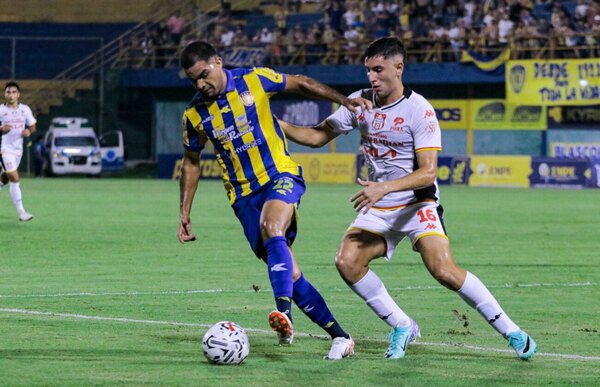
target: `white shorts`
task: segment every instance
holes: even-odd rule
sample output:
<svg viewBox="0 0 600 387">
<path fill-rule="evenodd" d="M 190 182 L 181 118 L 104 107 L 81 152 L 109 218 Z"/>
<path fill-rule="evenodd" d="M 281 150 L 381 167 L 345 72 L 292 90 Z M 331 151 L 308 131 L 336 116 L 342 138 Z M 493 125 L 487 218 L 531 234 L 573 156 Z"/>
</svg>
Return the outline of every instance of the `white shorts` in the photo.
<svg viewBox="0 0 600 387">
<path fill-rule="evenodd" d="M 349 227 L 348 230 L 357 229 L 364 230 L 383 237 L 386 242 L 386 255 L 383 257 L 387 260 L 391 259 L 397 245 L 407 236 L 410 238 L 414 249 L 416 252 L 415 244 L 421 238 L 430 235 L 437 235 L 447 238 L 443 222 L 443 209 L 440 204 L 432 200 L 414 203 L 390 209 L 370 209 L 366 214 L 360 213 Z"/>
<path fill-rule="evenodd" d="M 5 153 L 0 154 L 2 170 L 6 172 L 10 172 L 17 171 L 22 157 L 22 155 L 11 153 L 3 152 Z"/>
</svg>

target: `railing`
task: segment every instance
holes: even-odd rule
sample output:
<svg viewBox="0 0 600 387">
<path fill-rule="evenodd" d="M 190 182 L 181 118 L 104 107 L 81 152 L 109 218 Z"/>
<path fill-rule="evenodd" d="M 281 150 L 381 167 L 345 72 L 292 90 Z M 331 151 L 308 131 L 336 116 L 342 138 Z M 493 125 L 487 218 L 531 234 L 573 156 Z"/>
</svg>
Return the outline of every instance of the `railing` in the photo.
<svg viewBox="0 0 600 387">
<path fill-rule="evenodd" d="M 407 62 L 411 63 L 432 62 L 453 62 L 460 61 L 462 48 L 487 56 L 493 57 L 503 52 L 506 47 L 511 48 L 511 59 L 544 59 L 567 58 L 593 58 L 600 57 L 600 40 L 591 44 L 581 44 L 566 46 L 564 37 L 556 35 L 539 36 L 512 36 L 506 44 L 491 46 L 481 39 L 476 40 L 455 49 L 451 45 L 447 39 L 433 40 L 426 38 L 417 38 L 404 41 L 407 47 Z M 338 39 L 331 45 L 319 44 L 253 44 L 250 48 L 256 49 L 261 47 L 266 52 L 264 65 L 271 66 L 323 64 L 361 64 L 361 58 L 366 44 L 349 47 L 345 39 Z M 168 45 L 154 47 L 144 52 L 137 48 L 132 48 L 127 51 L 127 56 L 119 63 L 119 67 L 140 69 L 145 68 L 172 68 L 177 66 L 177 58 L 178 46 Z M 590 37 L 580 33 L 580 41 Z M 220 52 L 226 51 L 221 47 L 217 47 Z M 244 47 L 235 47 L 239 49 Z"/>
</svg>

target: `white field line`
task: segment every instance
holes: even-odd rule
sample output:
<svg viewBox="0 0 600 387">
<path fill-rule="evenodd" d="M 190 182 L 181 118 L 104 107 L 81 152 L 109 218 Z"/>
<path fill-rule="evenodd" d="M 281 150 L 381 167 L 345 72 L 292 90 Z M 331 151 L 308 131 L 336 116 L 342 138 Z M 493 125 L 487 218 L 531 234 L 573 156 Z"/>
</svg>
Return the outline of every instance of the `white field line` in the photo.
<svg viewBox="0 0 600 387">
<path fill-rule="evenodd" d="M 52 317 L 56 318 L 79 319 L 99 321 L 104 321 L 128 323 L 139 324 L 148 324 L 172 326 L 178 326 L 208 328 L 213 324 L 188 323 L 168 321 L 154 320 L 134 319 L 118 317 L 110 317 L 63 313 L 20 309 L 0 308 L 0 313 L 13 314 L 20 314 Z M 425 342 L 417 342 L 410 345 L 418 345 L 438 347 L 449 347 L 464 348 L 480 352 L 507 353 L 513 353 L 513 350 L 482 347 L 460 344 Z M 539 352 L 536 356 L 574 360 L 595 361 L 600 361 L 600 357 L 596 356 L 587 356 L 568 354 Z M 273 335 L 272 331 L 252 328 L 245 328 L 247 331 L 262 334 L 266 334 Z M 323 335 L 316 335 L 304 333 L 297 333 L 296 335 L 302 337 L 313 337 L 323 339 L 328 339 Z M 383 339 L 364 337 L 364 339 L 375 341 L 384 341 Z"/>
<path fill-rule="evenodd" d="M 175 291 L 141 291 L 119 292 L 82 292 L 60 293 L 38 294 L 28 294 L 0 295 L 0 299 L 19 298 L 49 298 L 72 297 L 91 297 L 114 296 L 134 296 L 157 295 L 182 295 L 208 293 L 230 293 L 235 291 L 216 288 L 212 289 L 206 289 Z M 592 282 L 582 282 L 578 283 L 510 283 L 486 286 L 491 289 L 496 288 L 523 288 L 546 287 L 582 287 L 597 286 L 597 284 Z M 388 289 L 394 291 L 436 290 L 445 290 L 441 285 L 429 285 L 425 286 L 412 286 L 389 288 Z M 338 292 L 349 291 L 349 288 L 336 288 L 328 290 Z M 249 289 L 238 292 L 256 292 L 253 290 Z"/>
</svg>

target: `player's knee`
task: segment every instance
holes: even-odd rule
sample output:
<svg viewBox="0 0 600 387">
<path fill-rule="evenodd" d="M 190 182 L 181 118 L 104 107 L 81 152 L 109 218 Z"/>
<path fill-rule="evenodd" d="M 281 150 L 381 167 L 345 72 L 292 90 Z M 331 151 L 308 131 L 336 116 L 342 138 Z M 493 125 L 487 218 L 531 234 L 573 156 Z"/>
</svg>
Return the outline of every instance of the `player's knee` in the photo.
<svg viewBox="0 0 600 387">
<path fill-rule="evenodd" d="M 458 274 L 454 268 L 449 267 L 445 265 L 439 265 L 431 269 L 431 273 L 438 282 L 442 285 L 452 290 L 457 290 L 461 287 L 460 279 Z"/>
<path fill-rule="evenodd" d="M 260 224 L 260 230 L 261 234 L 265 240 L 274 237 L 280 236 L 284 236 L 286 228 L 283 222 L 268 220 L 262 220 Z"/>
<path fill-rule="evenodd" d="M 353 277 L 356 272 L 358 271 L 357 267 L 357 263 L 356 256 L 348 251 L 344 250 L 337 252 L 335 262 L 337 270 L 346 278 Z"/>
</svg>

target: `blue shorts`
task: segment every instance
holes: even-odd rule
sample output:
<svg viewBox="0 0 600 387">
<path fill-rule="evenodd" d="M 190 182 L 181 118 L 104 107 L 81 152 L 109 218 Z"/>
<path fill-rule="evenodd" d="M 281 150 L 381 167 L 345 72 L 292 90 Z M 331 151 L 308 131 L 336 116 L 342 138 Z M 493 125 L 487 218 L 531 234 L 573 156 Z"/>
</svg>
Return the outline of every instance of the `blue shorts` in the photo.
<svg viewBox="0 0 600 387">
<path fill-rule="evenodd" d="M 260 218 L 262 209 L 265 203 L 270 200 L 279 200 L 296 205 L 296 211 L 299 206 L 301 197 L 305 191 L 305 184 L 303 178 L 287 173 L 282 173 L 271 180 L 257 191 L 236 201 L 232 206 L 235 213 L 243 227 L 244 233 L 252 249 L 257 257 L 262 259 L 266 259 L 267 255 L 261 235 L 260 230 Z M 297 230 L 297 211 L 289 227 L 286 232 L 286 237 L 289 245 L 291 246 L 296 236 Z"/>
</svg>

